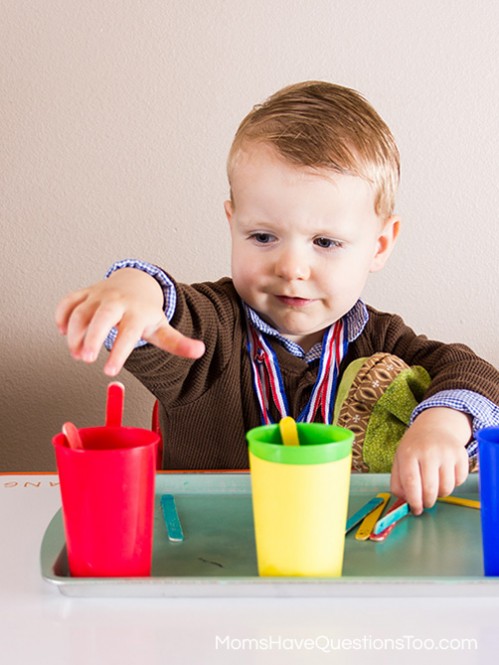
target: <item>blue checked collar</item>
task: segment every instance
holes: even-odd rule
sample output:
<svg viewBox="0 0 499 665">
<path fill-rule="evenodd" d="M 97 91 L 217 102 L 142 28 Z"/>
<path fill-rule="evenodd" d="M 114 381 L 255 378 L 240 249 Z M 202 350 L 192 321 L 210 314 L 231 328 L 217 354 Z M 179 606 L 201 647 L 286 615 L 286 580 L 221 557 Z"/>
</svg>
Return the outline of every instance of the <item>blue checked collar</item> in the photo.
<svg viewBox="0 0 499 665">
<path fill-rule="evenodd" d="M 321 358 L 322 342 L 317 342 L 306 354 L 300 345 L 284 337 L 274 328 L 262 319 L 257 312 L 248 305 L 243 302 L 247 316 L 254 327 L 262 333 L 268 335 L 277 339 L 284 348 L 295 357 L 302 358 L 309 364 Z M 369 315 L 365 304 L 360 298 L 353 307 L 344 315 L 343 319 L 347 325 L 347 334 L 349 343 L 357 339 L 364 329 L 370 316 Z"/>
</svg>

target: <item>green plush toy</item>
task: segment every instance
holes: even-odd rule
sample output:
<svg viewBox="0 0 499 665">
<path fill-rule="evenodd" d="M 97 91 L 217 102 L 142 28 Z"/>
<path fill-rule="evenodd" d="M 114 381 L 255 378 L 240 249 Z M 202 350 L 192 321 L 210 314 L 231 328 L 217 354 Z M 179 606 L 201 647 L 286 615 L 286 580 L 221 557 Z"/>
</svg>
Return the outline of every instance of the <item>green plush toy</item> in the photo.
<svg viewBox="0 0 499 665">
<path fill-rule="evenodd" d="M 410 367 L 398 357 L 385 353 L 378 353 L 368 358 L 360 358 L 350 364 L 345 371 L 339 386 L 335 403 L 334 424 L 351 429 L 355 434 L 352 459 L 352 471 L 381 473 L 390 472 L 398 443 L 407 429 L 413 410 L 422 399 L 431 382 L 429 374 L 423 367 L 417 366 Z"/>
</svg>

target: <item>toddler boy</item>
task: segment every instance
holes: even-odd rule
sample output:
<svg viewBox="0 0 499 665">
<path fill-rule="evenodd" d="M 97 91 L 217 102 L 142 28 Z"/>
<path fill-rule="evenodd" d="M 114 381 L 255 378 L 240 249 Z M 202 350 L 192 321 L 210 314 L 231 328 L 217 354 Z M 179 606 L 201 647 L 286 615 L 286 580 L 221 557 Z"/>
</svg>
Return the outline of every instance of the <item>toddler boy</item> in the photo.
<svg viewBox="0 0 499 665">
<path fill-rule="evenodd" d="M 132 260 L 115 263 L 106 280 L 66 296 L 57 309 L 56 320 L 74 358 L 93 363 L 104 341 L 111 350 L 104 371 L 114 377 L 124 365 L 157 397 L 165 443 L 164 464 L 165 468 L 248 468 L 245 431 L 263 422 L 274 422 L 289 414 L 297 420 L 350 423 L 338 417 L 340 393 L 347 407 L 359 376 L 367 377 L 366 362 L 382 377 L 369 383 L 378 387 L 394 369 L 401 401 L 391 407 L 390 418 L 403 424 L 390 456 L 392 492 L 407 499 L 416 514 L 450 492 L 467 478 L 469 459 L 477 455 L 472 432 L 490 424 L 499 425 L 499 372 L 463 345 L 440 343 L 415 334 L 399 317 L 368 308 L 360 298 L 369 273 L 383 268 L 396 242 L 401 220 L 393 211 L 399 175 L 399 154 L 391 132 L 373 108 L 355 91 L 325 82 L 304 82 L 282 89 L 249 113 L 237 131 L 228 159 L 230 198 L 224 203 L 232 240 L 232 277 L 193 285 L 180 284 L 156 266 Z M 365 470 L 369 456 L 356 446 L 356 469 Z M 361 413 L 369 399 L 369 390 L 357 405 Z M 383 457 L 383 439 L 380 446 L 370 447 Z M 361 397 L 367 385 L 364 379 L 358 386 Z"/>
</svg>

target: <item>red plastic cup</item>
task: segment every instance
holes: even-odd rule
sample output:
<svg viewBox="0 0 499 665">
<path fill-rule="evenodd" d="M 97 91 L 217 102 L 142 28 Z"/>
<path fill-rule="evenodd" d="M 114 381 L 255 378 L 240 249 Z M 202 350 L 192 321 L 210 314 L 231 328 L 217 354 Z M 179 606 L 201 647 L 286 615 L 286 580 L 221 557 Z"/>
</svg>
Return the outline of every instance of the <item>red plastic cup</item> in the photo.
<svg viewBox="0 0 499 665">
<path fill-rule="evenodd" d="M 69 447 L 65 436 L 61 433 L 53 438 L 60 483 L 63 516 L 70 575 L 86 577 L 115 577 L 150 576 L 152 558 L 155 474 L 157 449 L 159 438 L 157 433 L 144 429 L 124 427 L 95 427 L 78 429 L 85 449 L 76 450 Z"/>
</svg>

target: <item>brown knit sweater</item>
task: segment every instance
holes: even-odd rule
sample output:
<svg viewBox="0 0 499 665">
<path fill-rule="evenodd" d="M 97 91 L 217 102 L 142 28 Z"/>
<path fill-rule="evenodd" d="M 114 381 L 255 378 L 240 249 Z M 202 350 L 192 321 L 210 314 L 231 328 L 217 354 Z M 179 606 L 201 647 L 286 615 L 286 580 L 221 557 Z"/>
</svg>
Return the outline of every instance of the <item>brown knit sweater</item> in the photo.
<svg viewBox="0 0 499 665">
<path fill-rule="evenodd" d="M 261 423 L 258 404 L 253 389 L 251 368 L 246 347 L 246 325 L 243 307 L 230 278 L 223 278 L 217 282 L 189 285 L 177 284 L 177 303 L 172 325 L 185 334 L 203 340 L 207 350 L 200 359 L 193 361 L 168 354 L 150 345 L 135 349 L 125 367 L 138 378 L 160 402 L 160 419 L 164 441 L 164 469 L 235 469 L 248 467 L 248 461 L 245 432 Z M 383 351 L 399 356 L 409 365 L 422 365 L 433 379 L 425 398 L 442 390 L 465 389 L 479 393 L 499 404 L 499 372 L 491 365 L 478 357 L 466 346 L 458 344 L 444 344 L 416 334 L 396 315 L 383 313 L 369 307 L 369 321 L 359 338 L 350 344 L 340 369 L 340 375 L 352 360 Z M 309 366 L 305 360 L 293 356 L 274 340 L 270 340 L 278 358 L 290 409 L 295 419 L 308 401 L 317 375 L 318 363 Z"/>
</svg>

